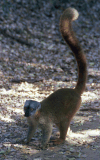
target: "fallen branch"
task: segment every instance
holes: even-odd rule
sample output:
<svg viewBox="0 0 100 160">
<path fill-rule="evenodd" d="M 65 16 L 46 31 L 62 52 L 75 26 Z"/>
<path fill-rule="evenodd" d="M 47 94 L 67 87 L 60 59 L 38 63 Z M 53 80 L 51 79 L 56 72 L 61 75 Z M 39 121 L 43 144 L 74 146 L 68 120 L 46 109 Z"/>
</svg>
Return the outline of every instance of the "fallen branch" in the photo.
<svg viewBox="0 0 100 160">
<path fill-rule="evenodd" d="M 11 79 L 10 82 L 15 83 L 19 83 L 24 82 L 33 83 L 41 81 L 43 81 L 42 77 L 41 79 Z"/>
<path fill-rule="evenodd" d="M 93 108 L 89 107 L 91 108 L 84 108 L 79 110 L 82 111 L 96 111 L 94 112 L 100 111 L 100 108 Z"/>
<path fill-rule="evenodd" d="M 11 35 L 11 34 L 7 32 L 7 29 L 0 28 L 0 34 L 2 34 L 6 37 L 9 37 L 15 40 L 19 43 L 24 44 L 30 47 L 33 46 L 33 43 L 29 43 L 27 40 L 21 39 L 19 37 Z"/>
</svg>

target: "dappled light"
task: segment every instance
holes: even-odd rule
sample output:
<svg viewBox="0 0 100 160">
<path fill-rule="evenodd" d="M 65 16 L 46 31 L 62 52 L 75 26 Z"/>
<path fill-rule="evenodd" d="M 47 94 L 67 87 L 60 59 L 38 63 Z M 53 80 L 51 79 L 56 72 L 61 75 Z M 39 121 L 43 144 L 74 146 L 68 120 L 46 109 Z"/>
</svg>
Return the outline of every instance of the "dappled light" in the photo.
<svg viewBox="0 0 100 160">
<path fill-rule="evenodd" d="M 100 129 L 94 129 L 96 130 L 92 129 L 87 129 L 89 130 L 84 130 L 75 132 L 71 132 L 68 136 L 69 137 L 65 139 L 70 143 L 71 140 L 71 145 L 73 143 L 72 140 L 74 141 L 74 145 L 76 141 L 76 145 L 77 143 L 77 142 L 81 144 L 81 145 L 85 143 L 90 143 L 95 141 L 95 137 L 96 138 L 100 136 Z"/>
<path fill-rule="evenodd" d="M 95 94 L 97 93 L 95 92 L 87 91 L 89 92 L 84 92 L 82 96 L 82 101 L 83 103 L 86 102 L 92 101 L 90 102 L 95 101 L 97 100 L 98 102 L 99 98 L 99 95 Z"/>
<path fill-rule="evenodd" d="M 4 117 L 2 116 L 0 119 L 2 121 L 7 123 L 11 122 L 15 122 L 15 120 L 14 120 L 9 117 L 10 118 Z"/>
<path fill-rule="evenodd" d="M 0 8 L 0 159 L 9 160 L 16 159 L 29 160 L 43 160 L 47 159 L 56 160 L 99 160 L 100 158 L 100 21 L 97 20 L 100 15 L 100 3 L 98 0 L 92 1 L 87 0 L 85 1 L 68 1 L 58 0 L 54 1 L 28 0 L 2 0 Z M 27 145 L 20 140 L 27 137 L 28 124 L 25 117 L 23 108 L 26 100 L 32 100 L 41 101 L 55 91 L 61 88 L 75 88 L 78 76 L 77 72 L 78 72 L 76 61 L 69 47 L 65 43 L 62 38 L 59 29 L 59 20 L 60 16 L 65 8 L 72 6 L 77 9 L 79 13 L 79 17 L 77 21 L 73 22 L 73 28 L 81 44 L 87 59 L 88 74 L 85 91 L 82 95 L 82 102 L 79 110 L 73 118 L 70 125 L 70 130 L 66 136 L 66 140 L 64 144 L 54 146 L 52 140 L 49 142 L 46 150 L 41 150 L 41 143 L 42 133 L 40 129 L 37 129 L 30 143 Z M 55 139 L 59 137 L 59 131 L 56 125 L 53 125 L 53 129 L 51 137 Z"/>
</svg>

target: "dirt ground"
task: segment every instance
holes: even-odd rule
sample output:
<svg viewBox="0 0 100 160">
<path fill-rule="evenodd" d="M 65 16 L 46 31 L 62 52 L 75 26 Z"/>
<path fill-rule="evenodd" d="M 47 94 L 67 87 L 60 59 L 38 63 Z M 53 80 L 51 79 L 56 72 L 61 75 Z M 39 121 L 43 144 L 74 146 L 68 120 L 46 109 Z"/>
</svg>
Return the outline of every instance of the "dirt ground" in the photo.
<svg viewBox="0 0 100 160">
<path fill-rule="evenodd" d="M 32 0 L 2 0 L 0 7 L 0 160 L 49 160 L 54 160 L 58 159 L 67 160 L 100 160 L 100 26 L 100 2 L 97 0 L 90 0 L 82 1 L 72 0 L 74 1 L 66 0 L 48 1 Z M 74 117 L 71 123 L 70 128 L 65 143 L 58 146 L 53 145 L 52 141 L 49 142 L 47 149 L 43 150 L 39 147 L 41 142 L 41 130 L 38 128 L 29 145 L 18 143 L 23 137 L 26 137 L 28 127 L 26 119 L 24 116 L 23 107 L 26 99 L 33 99 L 39 101 L 41 101 L 57 89 L 66 87 L 70 88 L 74 88 L 77 81 L 77 65 L 72 53 L 61 37 L 59 29 L 59 18 L 63 11 L 70 6 L 76 8 L 79 12 L 79 19 L 73 23 L 73 28 L 84 50 L 87 59 L 88 69 L 88 77 L 85 91 L 82 96 L 82 103 L 80 109 Z M 59 137 L 59 132 L 55 125 L 53 127 L 52 137 Z"/>
</svg>

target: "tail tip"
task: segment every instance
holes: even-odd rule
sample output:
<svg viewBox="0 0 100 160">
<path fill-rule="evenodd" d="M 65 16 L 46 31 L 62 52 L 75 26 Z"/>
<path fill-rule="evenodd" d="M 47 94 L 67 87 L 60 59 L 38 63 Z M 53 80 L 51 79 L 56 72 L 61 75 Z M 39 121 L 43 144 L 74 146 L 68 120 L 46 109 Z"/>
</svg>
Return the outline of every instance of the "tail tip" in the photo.
<svg viewBox="0 0 100 160">
<path fill-rule="evenodd" d="M 73 8 L 70 7 L 68 8 L 63 12 L 62 17 L 65 18 L 66 18 L 72 21 L 76 20 L 78 18 L 79 14 L 77 10 Z"/>
</svg>

